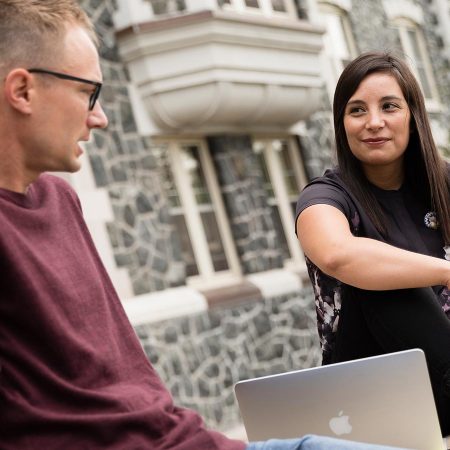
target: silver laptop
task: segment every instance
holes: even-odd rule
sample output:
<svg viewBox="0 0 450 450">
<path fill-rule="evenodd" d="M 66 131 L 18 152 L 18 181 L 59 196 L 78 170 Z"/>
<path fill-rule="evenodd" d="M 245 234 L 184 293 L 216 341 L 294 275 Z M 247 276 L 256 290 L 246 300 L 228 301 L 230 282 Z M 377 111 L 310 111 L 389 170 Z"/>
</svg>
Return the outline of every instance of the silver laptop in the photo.
<svg viewBox="0 0 450 450">
<path fill-rule="evenodd" d="M 422 450 L 442 450 L 444 446 L 435 406 L 424 353 L 418 349 L 411 350 L 259 378 L 238 382 L 234 388 L 249 440 L 256 441 L 274 438 L 293 438 L 308 434 L 316 434 L 357 441 Z"/>
</svg>

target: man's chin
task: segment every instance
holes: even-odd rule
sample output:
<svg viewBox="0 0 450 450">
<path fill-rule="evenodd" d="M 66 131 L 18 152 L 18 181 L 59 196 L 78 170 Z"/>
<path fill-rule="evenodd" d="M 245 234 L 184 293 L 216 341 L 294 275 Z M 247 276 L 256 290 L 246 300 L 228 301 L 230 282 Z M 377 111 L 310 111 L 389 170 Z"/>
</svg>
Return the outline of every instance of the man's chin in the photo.
<svg viewBox="0 0 450 450">
<path fill-rule="evenodd" d="M 80 163 L 76 165 L 74 165 L 68 170 L 66 171 L 72 173 L 78 172 L 81 168 L 81 163 Z"/>
<path fill-rule="evenodd" d="M 70 166 L 67 171 L 72 173 L 80 170 L 82 166 L 83 158 L 84 158 L 83 153 L 79 155 L 78 155 L 69 162 Z"/>
<path fill-rule="evenodd" d="M 56 170 L 60 172 L 73 173 L 78 172 L 81 168 L 82 167 L 81 160 L 80 162 L 77 158 L 76 160 L 71 161 L 63 167 L 62 167 Z"/>
</svg>

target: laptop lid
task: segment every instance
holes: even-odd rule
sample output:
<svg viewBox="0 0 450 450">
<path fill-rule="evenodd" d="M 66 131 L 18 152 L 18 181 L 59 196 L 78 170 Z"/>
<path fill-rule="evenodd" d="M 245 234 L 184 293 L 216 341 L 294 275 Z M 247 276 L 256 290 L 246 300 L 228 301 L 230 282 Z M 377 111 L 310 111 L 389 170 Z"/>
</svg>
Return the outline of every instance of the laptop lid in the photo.
<svg viewBox="0 0 450 450">
<path fill-rule="evenodd" d="M 405 351 L 264 377 L 237 382 L 235 392 L 249 440 L 256 441 L 274 438 L 293 438 L 308 434 L 316 434 L 357 441 L 422 450 L 440 450 L 444 448 L 424 353 L 418 349 Z"/>
</svg>

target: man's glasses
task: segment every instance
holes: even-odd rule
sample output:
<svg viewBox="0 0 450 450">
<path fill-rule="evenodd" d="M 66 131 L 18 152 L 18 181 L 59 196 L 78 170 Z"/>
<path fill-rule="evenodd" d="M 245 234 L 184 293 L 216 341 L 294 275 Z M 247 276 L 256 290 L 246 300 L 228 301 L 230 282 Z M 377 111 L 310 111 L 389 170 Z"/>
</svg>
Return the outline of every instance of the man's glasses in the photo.
<svg viewBox="0 0 450 450">
<path fill-rule="evenodd" d="M 89 84 L 95 86 L 95 88 L 91 95 L 89 99 L 89 111 L 92 111 L 99 96 L 102 87 L 102 83 L 81 78 L 62 73 L 57 72 L 38 68 L 32 68 L 27 71 L 31 73 L 37 73 L 50 75 L 58 78 L 68 80 Z"/>
</svg>

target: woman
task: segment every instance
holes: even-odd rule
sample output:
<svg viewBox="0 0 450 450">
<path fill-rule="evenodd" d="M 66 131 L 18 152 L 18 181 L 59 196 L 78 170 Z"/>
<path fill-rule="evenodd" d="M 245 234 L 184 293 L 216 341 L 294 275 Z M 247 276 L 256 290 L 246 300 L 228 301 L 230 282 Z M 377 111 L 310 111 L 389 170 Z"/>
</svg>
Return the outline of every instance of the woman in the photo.
<svg viewBox="0 0 450 450">
<path fill-rule="evenodd" d="M 427 358 L 437 408 L 443 434 L 450 435 L 450 319 L 450 263 L 447 259 L 450 241 L 450 193 L 449 170 L 434 144 L 422 94 L 416 80 L 405 63 L 388 53 L 367 53 L 358 57 L 345 68 L 337 84 L 333 108 L 338 166 L 311 182 L 303 191 L 298 201 L 296 231 L 306 256 L 309 274 L 314 287 L 324 364 L 418 347 L 423 349 Z"/>
</svg>

